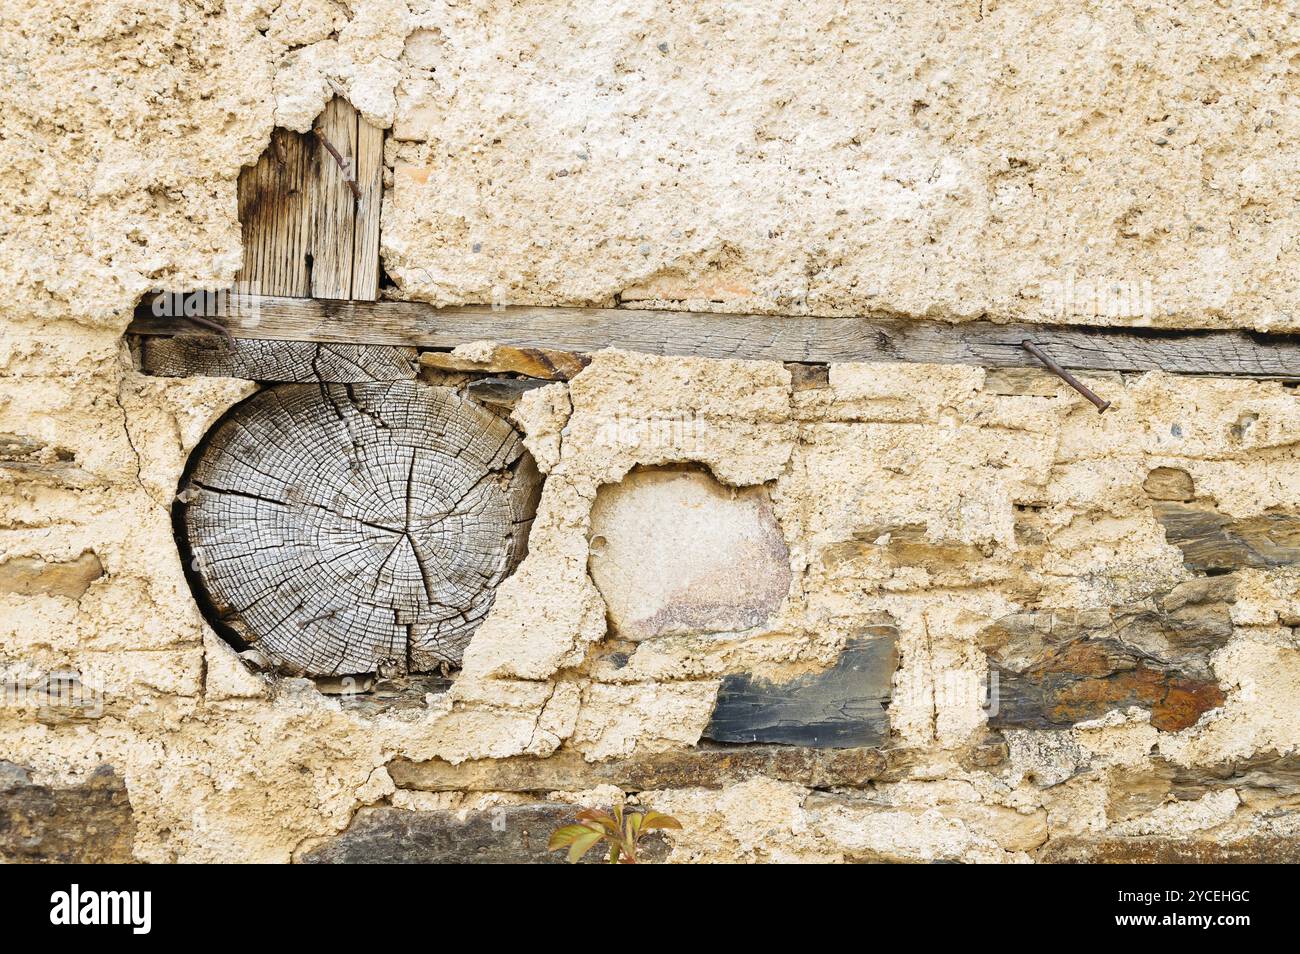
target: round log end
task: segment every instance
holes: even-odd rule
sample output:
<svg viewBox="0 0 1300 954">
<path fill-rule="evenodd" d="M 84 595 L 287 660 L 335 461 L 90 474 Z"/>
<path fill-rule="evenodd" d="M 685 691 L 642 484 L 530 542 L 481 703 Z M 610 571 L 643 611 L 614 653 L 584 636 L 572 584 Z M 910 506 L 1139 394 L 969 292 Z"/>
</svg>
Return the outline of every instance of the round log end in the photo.
<svg viewBox="0 0 1300 954">
<path fill-rule="evenodd" d="M 194 454 L 176 520 L 201 598 L 215 627 L 260 652 L 282 671 L 312 676 L 418 673 L 459 668 L 465 646 L 491 607 L 497 586 L 523 558 L 541 479 L 510 423 L 450 389 L 399 382 L 350 385 L 285 384 L 263 390 L 225 416 Z"/>
</svg>

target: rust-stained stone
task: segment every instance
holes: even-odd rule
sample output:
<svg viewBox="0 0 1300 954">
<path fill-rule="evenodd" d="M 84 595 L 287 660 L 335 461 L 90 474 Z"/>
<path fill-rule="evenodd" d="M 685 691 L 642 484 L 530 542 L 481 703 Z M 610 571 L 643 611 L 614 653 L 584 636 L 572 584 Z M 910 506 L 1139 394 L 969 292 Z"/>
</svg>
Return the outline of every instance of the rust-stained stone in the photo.
<svg viewBox="0 0 1300 954">
<path fill-rule="evenodd" d="M 37 557 L 14 557 L 0 564 L 0 592 L 23 596 L 42 595 L 61 596 L 76 600 L 82 596 L 94 581 L 104 575 L 104 569 L 95 552 L 85 551 L 72 560 L 50 561 Z"/>
<path fill-rule="evenodd" d="M 133 861 L 132 849 L 135 833 L 135 824 L 125 785 L 109 766 L 100 766 L 84 784 L 62 787 L 53 787 L 33 784 L 22 767 L 0 761 L 0 863 L 129 863 Z"/>
<path fill-rule="evenodd" d="M 997 705 L 988 722 L 992 727 L 1055 728 L 1098 717 L 1114 709 L 1138 706 L 1149 709 L 1154 727 L 1172 732 L 1195 724 L 1202 714 L 1222 704 L 1225 697 L 1210 669 L 1209 655 L 1227 643 L 1233 633 L 1228 605 L 1235 597 L 1235 580 L 1224 578 L 1216 581 L 1191 581 L 1143 605 L 1071 612 L 1050 610 L 1016 614 L 1000 620 L 981 634 L 980 645 L 989 655 L 991 669 L 997 680 Z"/>
<path fill-rule="evenodd" d="M 1196 571 L 1222 571 L 1250 567 L 1267 568 L 1300 563 L 1300 514 L 1274 512 L 1238 519 L 1223 514 L 1209 506 L 1199 506 L 1170 501 L 1157 501 L 1152 504 L 1155 516 L 1164 528 L 1167 541 L 1182 550 L 1185 566 Z"/>
<path fill-rule="evenodd" d="M 420 355 L 419 362 L 422 367 L 464 372 L 513 373 L 546 380 L 567 380 L 577 374 L 590 363 L 591 358 L 587 355 L 543 348 L 526 348 L 495 345 L 479 354 L 469 356 L 452 352 L 428 351 Z"/>
<path fill-rule="evenodd" d="M 763 625 L 777 610 L 788 593 L 792 576 L 788 551 L 765 487 L 730 488 L 696 468 L 642 468 L 629 474 L 619 483 L 601 487 L 591 513 L 589 573 L 605 600 L 611 631 L 622 639 L 639 640 L 663 635 L 742 631 Z"/>
</svg>

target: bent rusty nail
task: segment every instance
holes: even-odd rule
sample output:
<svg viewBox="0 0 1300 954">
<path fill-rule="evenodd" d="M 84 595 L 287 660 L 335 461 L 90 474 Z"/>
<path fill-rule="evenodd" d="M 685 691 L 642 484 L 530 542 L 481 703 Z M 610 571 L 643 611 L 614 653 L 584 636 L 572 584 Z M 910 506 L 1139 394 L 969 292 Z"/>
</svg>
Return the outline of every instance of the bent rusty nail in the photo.
<svg viewBox="0 0 1300 954">
<path fill-rule="evenodd" d="M 1071 374 L 1056 363 L 1030 340 L 1022 341 L 1022 347 L 1033 355 L 1051 371 L 1095 405 L 1101 414 L 1109 407 L 1111 402 L 1102 399 Z"/>
<path fill-rule="evenodd" d="M 361 193 L 358 185 L 351 173 L 346 162 L 336 147 L 317 129 L 313 129 L 314 135 L 333 157 L 340 169 L 346 183 L 353 194 L 355 199 L 360 201 Z"/>
<path fill-rule="evenodd" d="M 191 322 L 196 325 L 210 330 L 223 337 L 227 343 L 233 344 L 233 335 L 224 325 L 208 317 L 197 315 L 184 315 L 183 319 Z"/>
</svg>

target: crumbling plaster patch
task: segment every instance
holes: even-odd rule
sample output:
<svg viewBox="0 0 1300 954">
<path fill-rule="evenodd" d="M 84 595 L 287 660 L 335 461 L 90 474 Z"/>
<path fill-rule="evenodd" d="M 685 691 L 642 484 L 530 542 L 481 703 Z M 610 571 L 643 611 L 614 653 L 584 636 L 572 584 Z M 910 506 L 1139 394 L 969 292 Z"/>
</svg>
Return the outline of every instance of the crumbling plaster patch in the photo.
<svg viewBox="0 0 1300 954">
<path fill-rule="evenodd" d="M 1002 319 L 1296 327 L 1298 284 L 1285 261 L 1296 250 L 1289 156 L 1299 135 L 1288 74 L 1300 41 L 1285 6 L 1251 2 L 1226 14 L 1209 0 L 1135 8 L 1125 4 L 1009 3 L 953 5 L 918 0 L 882 9 L 846 10 L 840 3 L 650 3 L 633 0 L 565 14 L 532 2 L 446 6 L 411 3 L 419 29 L 408 42 L 390 157 L 395 173 L 383 230 L 387 268 L 409 297 L 439 302 L 490 301 L 560 304 L 683 303 L 697 309 L 822 314 L 893 313 L 958 321 L 989 314 Z"/>
</svg>

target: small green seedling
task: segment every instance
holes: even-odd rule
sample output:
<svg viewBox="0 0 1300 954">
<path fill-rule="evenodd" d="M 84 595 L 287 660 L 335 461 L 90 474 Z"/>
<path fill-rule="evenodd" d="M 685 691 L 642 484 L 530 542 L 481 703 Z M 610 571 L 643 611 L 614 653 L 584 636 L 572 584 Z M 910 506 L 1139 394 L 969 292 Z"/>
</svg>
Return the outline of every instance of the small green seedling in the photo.
<svg viewBox="0 0 1300 954">
<path fill-rule="evenodd" d="M 609 844 L 608 864 L 636 864 L 638 844 L 644 834 L 654 829 L 682 829 L 680 823 L 673 817 L 651 810 L 624 813 L 622 806 L 616 806 L 612 813 L 599 809 L 587 809 L 575 815 L 577 823 L 562 827 L 553 833 L 548 844 L 548 850 L 568 849 L 567 860 L 571 863 L 577 862 L 592 848 L 603 841 Z"/>
</svg>

